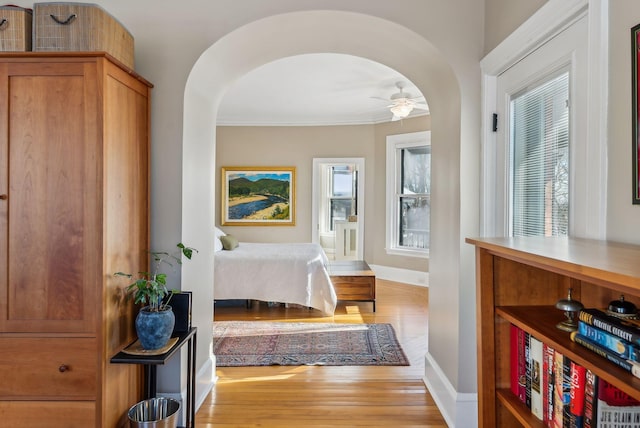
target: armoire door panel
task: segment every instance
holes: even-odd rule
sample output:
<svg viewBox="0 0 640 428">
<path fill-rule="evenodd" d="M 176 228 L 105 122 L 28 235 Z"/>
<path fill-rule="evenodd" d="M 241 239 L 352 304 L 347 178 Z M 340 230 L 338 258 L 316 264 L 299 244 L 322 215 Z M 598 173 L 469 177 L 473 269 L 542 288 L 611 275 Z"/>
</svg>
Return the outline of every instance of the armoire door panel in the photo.
<svg viewBox="0 0 640 428">
<path fill-rule="evenodd" d="M 93 331 L 93 299 L 90 283 L 95 274 L 87 271 L 86 258 L 92 256 L 86 249 L 96 249 L 95 242 L 91 242 L 94 215 L 86 210 L 97 210 L 87 204 L 86 196 L 95 193 L 94 148 L 90 147 L 86 137 L 87 117 L 85 102 L 87 82 L 82 74 L 57 76 L 51 74 L 51 64 L 44 75 L 12 75 L 8 77 L 9 106 L 8 117 L 9 148 L 8 243 L 6 278 L 6 312 L 0 320 L 2 331 L 76 332 Z M 19 67 L 13 65 L 10 69 L 19 71 Z M 83 67 L 74 67 L 81 72 Z M 33 63 L 28 68 L 33 71 Z"/>
</svg>

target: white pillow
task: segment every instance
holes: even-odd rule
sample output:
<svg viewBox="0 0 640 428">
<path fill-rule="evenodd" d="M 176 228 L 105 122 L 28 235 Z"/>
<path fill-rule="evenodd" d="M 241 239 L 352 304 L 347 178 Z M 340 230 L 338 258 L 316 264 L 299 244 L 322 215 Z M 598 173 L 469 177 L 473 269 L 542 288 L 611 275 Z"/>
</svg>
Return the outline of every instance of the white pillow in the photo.
<svg viewBox="0 0 640 428">
<path fill-rule="evenodd" d="M 216 239 L 217 238 L 221 238 L 219 237 L 224 236 L 227 234 L 217 227 L 214 227 L 214 231 Z"/>
<path fill-rule="evenodd" d="M 217 252 L 222 250 L 223 249 L 223 245 L 220 239 L 221 238 L 216 237 L 214 241 L 214 251 Z"/>
</svg>

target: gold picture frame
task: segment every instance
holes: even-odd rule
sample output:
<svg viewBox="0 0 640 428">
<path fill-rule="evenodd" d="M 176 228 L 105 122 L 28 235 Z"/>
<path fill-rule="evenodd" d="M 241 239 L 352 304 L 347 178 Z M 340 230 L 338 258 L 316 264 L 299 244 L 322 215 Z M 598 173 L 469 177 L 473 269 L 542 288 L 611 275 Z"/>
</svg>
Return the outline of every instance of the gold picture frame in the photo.
<svg viewBox="0 0 640 428">
<path fill-rule="evenodd" d="M 222 180 L 221 199 L 221 224 L 232 226 L 295 226 L 295 183 L 296 167 L 221 167 Z"/>
</svg>

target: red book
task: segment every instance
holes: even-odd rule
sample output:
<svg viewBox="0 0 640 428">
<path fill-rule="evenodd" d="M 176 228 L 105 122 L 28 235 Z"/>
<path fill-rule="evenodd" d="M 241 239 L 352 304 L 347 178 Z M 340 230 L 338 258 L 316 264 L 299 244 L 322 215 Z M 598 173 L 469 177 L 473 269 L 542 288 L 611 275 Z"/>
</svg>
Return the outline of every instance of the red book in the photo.
<svg viewBox="0 0 640 428">
<path fill-rule="evenodd" d="M 524 355 L 525 363 L 525 403 L 528 408 L 531 409 L 532 390 L 531 386 L 532 380 L 532 371 L 530 347 L 530 337 L 531 337 L 529 333 L 525 333 L 525 351 Z"/>
<path fill-rule="evenodd" d="M 583 428 L 584 414 L 586 370 L 583 366 L 571 361 L 570 366 L 571 379 L 570 390 L 570 397 L 569 410 L 570 414 L 569 423 L 569 428 Z"/>
<path fill-rule="evenodd" d="M 510 326 L 510 380 L 511 392 L 518 397 L 519 391 L 518 368 L 518 350 L 519 348 L 518 343 L 519 327 L 512 324 Z"/>
</svg>

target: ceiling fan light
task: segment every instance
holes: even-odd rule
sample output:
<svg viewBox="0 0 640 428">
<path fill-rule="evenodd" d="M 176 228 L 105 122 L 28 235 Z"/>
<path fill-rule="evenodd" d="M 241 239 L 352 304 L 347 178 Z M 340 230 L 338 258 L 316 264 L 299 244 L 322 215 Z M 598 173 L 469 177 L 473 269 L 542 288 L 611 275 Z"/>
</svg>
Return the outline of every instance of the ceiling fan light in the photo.
<svg viewBox="0 0 640 428">
<path fill-rule="evenodd" d="M 404 118 L 408 116 L 411 112 L 413 110 L 413 106 L 409 104 L 396 104 L 390 108 L 390 110 L 393 114 L 395 116 L 399 118 Z"/>
</svg>

